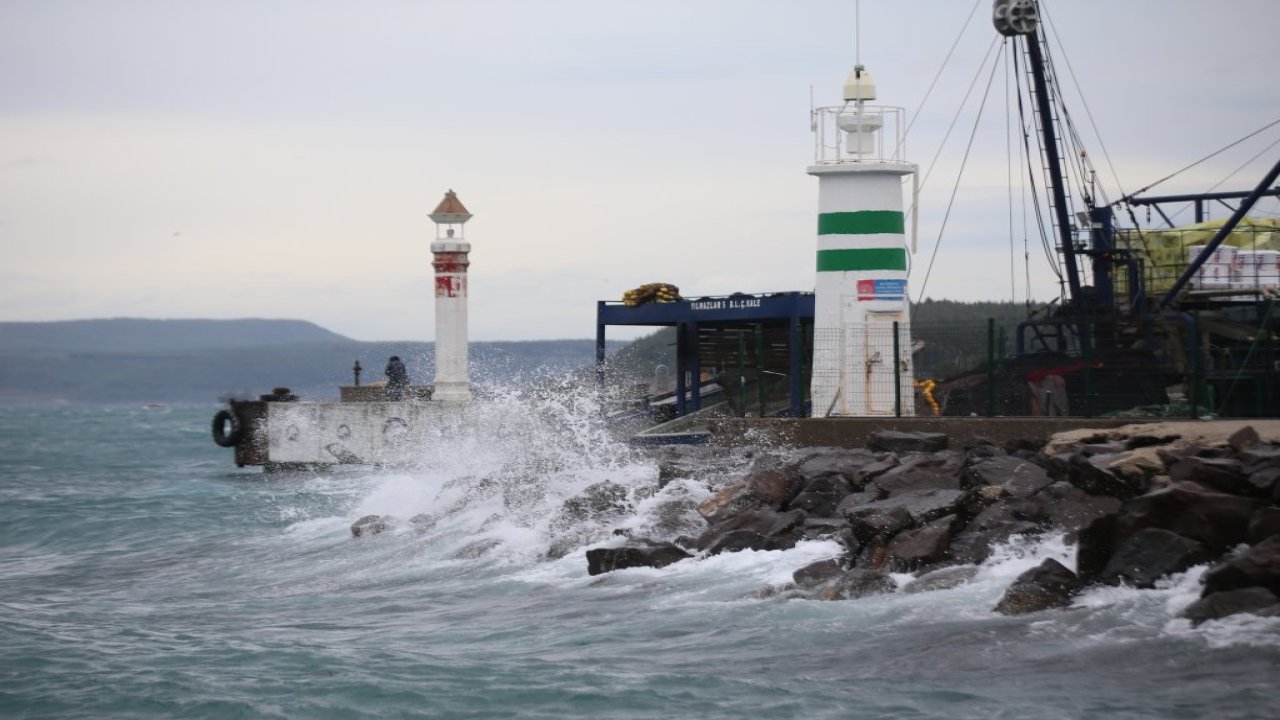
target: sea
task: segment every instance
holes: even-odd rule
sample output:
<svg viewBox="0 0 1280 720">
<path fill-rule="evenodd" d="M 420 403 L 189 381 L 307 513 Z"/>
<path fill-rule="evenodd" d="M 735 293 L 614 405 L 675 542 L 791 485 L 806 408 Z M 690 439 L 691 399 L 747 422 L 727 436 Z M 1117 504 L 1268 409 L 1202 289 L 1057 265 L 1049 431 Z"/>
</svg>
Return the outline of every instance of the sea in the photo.
<svg viewBox="0 0 1280 720">
<path fill-rule="evenodd" d="M 1280 619 L 1238 616 L 1193 627 L 1177 614 L 1197 596 L 1201 567 L 1169 579 L 1156 589 L 1104 588 L 1086 592 L 1069 608 L 1007 618 L 991 611 L 1013 577 L 1051 556 L 1073 567 L 1074 552 L 1061 536 L 1002 547 L 968 584 L 945 590 L 840 601 L 799 600 L 781 591 L 797 568 L 840 553 L 834 541 L 814 540 L 785 551 L 739 552 L 589 577 L 584 551 L 621 542 L 617 527 L 651 537 L 688 531 L 689 509 L 707 494 L 708 476 L 678 479 L 657 492 L 658 464 L 602 431 L 590 402 L 511 397 L 491 419 L 455 429 L 423 447 L 421 463 L 409 469 L 347 468 L 331 472 L 270 472 L 233 466 L 232 452 L 212 444 L 209 427 L 216 405 L 0 407 L 0 718 L 601 718 L 1280 718 Z M 613 517 L 565 513 L 565 503 L 603 481 L 626 488 L 627 508 Z M 371 513 L 400 519 L 390 531 L 354 539 L 351 524 Z M 496 417 L 537 418 L 513 431 Z"/>
</svg>

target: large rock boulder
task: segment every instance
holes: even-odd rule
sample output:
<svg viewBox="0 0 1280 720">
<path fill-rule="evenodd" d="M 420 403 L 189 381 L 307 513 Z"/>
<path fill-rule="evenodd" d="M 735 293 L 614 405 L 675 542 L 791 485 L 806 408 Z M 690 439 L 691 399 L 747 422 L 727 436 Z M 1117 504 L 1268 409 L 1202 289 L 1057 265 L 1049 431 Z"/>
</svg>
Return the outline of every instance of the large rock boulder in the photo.
<svg viewBox="0 0 1280 720">
<path fill-rule="evenodd" d="M 833 517 L 837 515 L 837 509 L 843 499 L 850 494 L 849 484 L 839 475 L 827 475 L 810 480 L 798 494 L 787 505 L 788 509 L 798 509 L 816 517 Z"/>
<path fill-rule="evenodd" d="M 907 572 L 945 561 L 949 556 L 949 547 L 956 519 L 955 515 L 948 515 L 928 523 L 918 528 L 902 532 L 894 537 L 889 543 L 886 550 L 886 561 L 891 568 L 899 572 Z"/>
<path fill-rule="evenodd" d="M 352 524 L 350 530 L 353 537 L 366 537 L 382 533 L 390 529 L 392 525 L 392 518 L 386 516 L 372 515 L 368 515 L 360 518 Z"/>
<path fill-rule="evenodd" d="M 1187 481 L 1211 488 L 1224 493 L 1239 495 L 1249 495 L 1261 497 L 1270 493 L 1270 482 L 1260 486 L 1250 483 L 1251 477 L 1246 471 L 1244 464 L 1236 458 L 1217 458 L 1193 456 L 1186 456 L 1178 459 L 1168 467 L 1168 474 L 1174 481 Z"/>
<path fill-rule="evenodd" d="M 1000 487 L 1005 494 L 1017 497 L 1031 497 L 1055 482 L 1042 467 L 1023 459 L 1007 456 L 998 456 L 974 462 L 966 468 L 962 480 L 962 487 L 969 489 L 985 487 Z"/>
<path fill-rule="evenodd" d="M 912 594 L 953 588 L 966 584 L 978 574 L 978 567 L 971 565 L 959 566 L 942 568 L 925 573 L 911 581 L 903 587 L 903 592 Z"/>
<path fill-rule="evenodd" d="M 710 522 L 715 523 L 728 519 L 743 512 L 760 506 L 763 502 L 746 482 L 740 481 L 725 486 L 699 505 L 698 512 Z"/>
<path fill-rule="evenodd" d="M 927 453 L 945 450 L 949 443 L 948 437 L 942 433 L 918 432 L 903 432 L 887 430 L 874 432 L 868 440 L 867 447 L 872 450 L 898 453 L 913 452 L 923 452 Z"/>
<path fill-rule="evenodd" d="M 819 597 L 825 600 L 846 600 L 893 592 L 896 588 L 896 582 L 890 577 L 882 573 L 860 568 L 855 568 L 848 571 L 833 583 L 826 587 L 820 592 Z"/>
<path fill-rule="evenodd" d="M 793 575 L 793 581 L 797 587 L 809 589 L 816 588 L 831 582 L 843 576 L 845 571 L 837 559 L 828 559 L 812 563 L 795 571 Z"/>
<path fill-rule="evenodd" d="M 1198 625 L 1206 621 L 1219 619 L 1238 613 L 1247 613 L 1273 615 L 1280 614 L 1280 598 L 1266 588 L 1250 587 L 1241 589 L 1219 592 L 1200 598 L 1182 611 L 1181 616 L 1191 620 L 1193 624 Z"/>
<path fill-rule="evenodd" d="M 1068 606 L 1081 586 L 1077 576 L 1056 560 L 1047 559 L 1038 566 L 1021 574 L 1007 590 L 995 608 L 997 612 L 1007 615 L 1023 614 L 1051 608 Z"/>
<path fill-rule="evenodd" d="M 1203 578 L 1205 595 L 1232 590 L 1253 587 L 1262 587 L 1280 596 L 1280 536 L 1274 536 L 1248 549 L 1238 556 L 1227 560 L 1208 571 Z"/>
<path fill-rule="evenodd" d="M 781 513 L 766 507 L 755 507 L 750 510 L 738 514 L 716 524 L 706 530 L 696 539 L 695 547 L 699 549 L 709 549 L 727 535 L 743 531 L 769 539 L 773 539 L 776 546 L 792 546 L 798 537 L 798 533 L 794 533 L 802 524 L 807 516 L 802 510 L 793 510 Z M 730 549 L 744 549 L 731 545 L 722 545 L 718 553 Z M 737 543 L 741 543 L 744 536 L 739 536 Z"/>
<path fill-rule="evenodd" d="M 826 448 L 796 465 L 796 472 L 807 482 L 821 478 L 838 478 L 848 488 L 860 487 L 864 482 L 864 468 L 878 463 L 878 455 L 864 449 Z"/>
<path fill-rule="evenodd" d="M 592 576 L 616 570 L 637 567 L 647 567 L 660 568 L 690 557 L 691 554 L 671 543 L 646 541 L 641 539 L 634 539 L 617 548 L 599 548 L 588 550 L 586 554 L 588 565 L 588 574 Z"/>
<path fill-rule="evenodd" d="M 1158 579 L 1166 575 L 1184 571 L 1195 565 L 1209 562 L 1212 558 L 1202 543 L 1159 528 L 1145 528 L 1121 541 L 1100 574 L 1099 581 L 1110 584 L 1127 584 L 1142 588 L 1152 588 Z"/>
<path fill-rule="evenodd" d="M 960 489 L 959 475 L 963 459 L 957 452 L 940 452 L 931 454 L 910 454 L 900 459 L 899 464 L 876 477 L 872 482 L 879 493 L 885 496 L 890 497 L 917 490 L 930 489 Z"/>
<path fill-rule="evenodd" d="M 903 511 L 910 517 L 912 524 L 917 526 L 946 515 L 955 514 L 961 505 L 966 493 L 960 490 L 934 489 L 909 491 L 894 497 L 884 499 L 845 509 L 844 513 L 852 525 L 858 522 L 860 518 L 872 513 L 889 512 L 899 509 Z"/>
<path fill-rule="evenodd" d="M 1220 554 L 1229 548 L 1248 541 L 1248 523 L 1259 502 L 1244 497 L 1203 491 L 1189 484 L 1176 484 L 1125 502 L 1118 512 L 1116 530 L 1118 539 L 1127 537 L 1146 527 L 1162 528 L 1203 543 L 1210 552 Z"/>
<path fill-rule="evenodd" d="M 1015 535 L 1031 535 L 1040 533 L 1043 528 L 1039 521 L 1040 511 L 1039 506 L 1026 500 L 1005 499 L 985 508 L 956 534 L 950 544 L 951 558 L 958 562 L 974 564 L 980 563 L 989 558 L 994 547 L 1007 542 Z"/>
<path fill-rule="evenodd" d="M 1045 488 L 1035 495 L 1033 500 L 1039 508 L 1040 514 L 1049 527 L 1073 534 L 1100 517 L 1116 512 L 1121 507 L 1121 500 L 1113 497 L 1090 495 L 1065 481 L 1059 481 Z"/>
<path fill-rule="evenodd" d="M 762 470 L 751 473 L 744 480 L 749 492 L 753 494 L 763 503 L 775 508 L 781 508 L 793 499 L 801 490 L 805 483 L 803 478 L 796 470 L 782 469 Z"/>
</svg>

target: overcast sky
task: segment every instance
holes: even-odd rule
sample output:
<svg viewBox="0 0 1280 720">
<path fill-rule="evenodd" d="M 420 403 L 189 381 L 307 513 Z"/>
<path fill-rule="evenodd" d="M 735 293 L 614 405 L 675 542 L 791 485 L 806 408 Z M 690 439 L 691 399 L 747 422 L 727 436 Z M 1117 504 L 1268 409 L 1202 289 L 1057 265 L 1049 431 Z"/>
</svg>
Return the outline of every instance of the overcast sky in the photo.
<svg viewBox="0 0 1280 720">
<path fill-rule="evenodd" d="M 814 156 L 808 116 L 811 85 L 818 104 L 835 104 L 854 55 L 854 0 L 198 0 L 0 0 L 0 320 L 47 320 L 100 317 L 299 317 L 362 341 L 433 339 L 429 212 L 450 187 L 471 208 L 471 337 L 485 340 L 592 337 L 596 302 L 648 281 L 672 282 L 688 295 L 813 289 L 817 180 L 804 173 Z M 1067 61 L 1088 103 L 1071 108 L 1112 197 L 1118 193 L 1088 120 L 1091 113 L 1125 191 L 1131 192 L 1280 117 L 1280 94 L 1275 83 L 1277 0 L 1055 0 L 1047 4 L 1068 92 L 1075 93 Z M 961 299 L 1024 297 L 1022 260 L 1011 275 L 1004 72 L 998 73 L 925 295 Z M 975 4 L 972 0 L 862 0 L 861 58 L 877 79 L 880 103 L 916 110 Z M 994 37 L 989 0 L 983 0 L 908 139 L 911 159 L 927 170 Z M 925 188 L 912 296 L 938 235 L 978 102 L 971 99 Z M 1206 191 L 1280 137 L 1276 129 L 1159 187 L 1159 192 Z M 1272 147 L 1219 189 L 1251 188 L 1280 153 Z M 1056 294 L 1033 243 L 1033 296 Z M 1021 221 L 1015 221 L 1014 255 L 1022 253 Z"/>
</svg>

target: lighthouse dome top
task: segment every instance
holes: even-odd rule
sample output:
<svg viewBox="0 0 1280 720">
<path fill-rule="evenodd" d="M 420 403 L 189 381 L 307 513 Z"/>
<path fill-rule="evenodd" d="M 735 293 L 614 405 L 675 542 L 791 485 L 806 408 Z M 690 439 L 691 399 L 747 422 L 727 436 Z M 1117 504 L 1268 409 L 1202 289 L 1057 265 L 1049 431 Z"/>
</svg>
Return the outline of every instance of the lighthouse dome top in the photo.
<svg viewBox="0 0 1280 720">
<path fill-rule="evenodd" d="M 472 216 L 451 188 L 429 216 L 433 222 L 440 225 L 451 224 L 462 224 L 468 221 Z"/>
</svg>

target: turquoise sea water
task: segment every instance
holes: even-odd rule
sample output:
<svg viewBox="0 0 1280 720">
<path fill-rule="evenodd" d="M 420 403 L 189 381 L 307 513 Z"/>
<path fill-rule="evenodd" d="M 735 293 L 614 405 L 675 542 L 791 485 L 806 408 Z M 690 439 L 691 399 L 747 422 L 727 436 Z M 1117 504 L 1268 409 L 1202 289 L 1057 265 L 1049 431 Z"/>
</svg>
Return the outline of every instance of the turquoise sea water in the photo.
<svg viewBox="0 0 1280 720">
<path fill-rule="evenodd" d="M 740 553 L 591 578 L 586 573 L 584 547 L 609 542 L 612 523 L 568 522 L 556 515 L 565 498 L 606 479 L 636 490 L 655 484 L 656 467 L 610 443 L 567 409 L 524 408 L 549 415 L 548 430 L 534 437 L 489 436 L 484 428 L 424 451 L 423 467 L 410 472 L 363 470 L 272 475 L 232 466 L 231 453 L 210 443 L 209 422 L 216 406 L 155 411 L 132 407 L 0 408 L 0 718 L 1272 718 L 1280 716 L 1280 620 L 1242 617 L 1193 629 L 1175 614 L 1195 597 L 1198 568 L 1154 591 L 1104 589 L 1085 594 L 1073 609 L 1011 618 L 989 612 L 1012 577 L 1045 557 L 1072 558 L 1060 539 L 1008 549 L 986 565 L 972 584 L 951 590 L 830 603 L 759 596 L 763 587 L 784 583 L 794 569 L 837 552 L 834 544 L 814 541 L 785 552 Z M 438 523 L 423 534 L 409 526 L 369 539 L 351 539 L 349 524 L 370 512 L 408 517 L 424 511 Z M 621 522 L 652 533 L 658 498 L 637 499 L 635 514 Z M 672 485 L 696 500 L 695 482 Z M 552 547 L 571 550 L 561 559 L 546 559 Z"/>
</svg>

